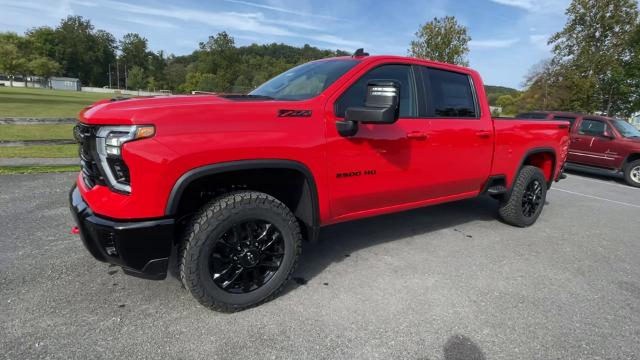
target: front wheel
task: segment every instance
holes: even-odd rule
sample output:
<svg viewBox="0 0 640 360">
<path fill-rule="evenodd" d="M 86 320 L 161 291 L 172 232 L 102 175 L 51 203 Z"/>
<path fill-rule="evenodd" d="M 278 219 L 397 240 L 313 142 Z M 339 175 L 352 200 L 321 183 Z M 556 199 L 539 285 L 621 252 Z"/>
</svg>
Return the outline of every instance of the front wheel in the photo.
<svg viewBox="0 0 640 360">
<path fill-rule="evenodd" d="M 291 212 L 283 203 L 271 196 L 263 193 L 250 191 L 242 191 L 228 194 L 216 199 L 204 206 L 194 218 L 186 233 L 180 256 L 180 277 L 186 289 L 203 305 L 218 311 L 233 312 L 257 305 L 274 297 L 280 292 L 293 272 L 301 250 L 301 234 L 297 220 Z"/>
<path fill-rule="evenodd" d="M 626 165 L 624 171 L 625 179 L 628 184 L 635 187 L 640 187 L 640 160 L 636 160 Z"/>
<path fill-rule="evenodd" d="M 540 169 L 534 166 L 527 166 L 522 167 L 513 185 L 511 192 L 507 198 L 503 199 L 500 205 L 499 212 L 500 217 L 507 223 L 519 227 L 526 227 L 532 225 L 538 218 L 545 204 L 547 191 L 546 182 L 544 175 Z"/>
</svg>

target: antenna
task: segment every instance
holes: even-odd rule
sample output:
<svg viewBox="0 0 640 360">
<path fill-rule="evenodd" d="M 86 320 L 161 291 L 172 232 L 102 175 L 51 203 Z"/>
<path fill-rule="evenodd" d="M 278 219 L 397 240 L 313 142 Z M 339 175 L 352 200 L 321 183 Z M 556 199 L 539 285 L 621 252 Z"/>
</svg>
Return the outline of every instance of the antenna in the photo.
<svg viewBox="0 0 640 360">
<path fill-rule="evenodd" d="M 364 52 L 364 49 L 362 48 L 358 48 L 352 56 L 353 57 L 358 57 L 369 56 L 369 53 Z"/>
</svg>

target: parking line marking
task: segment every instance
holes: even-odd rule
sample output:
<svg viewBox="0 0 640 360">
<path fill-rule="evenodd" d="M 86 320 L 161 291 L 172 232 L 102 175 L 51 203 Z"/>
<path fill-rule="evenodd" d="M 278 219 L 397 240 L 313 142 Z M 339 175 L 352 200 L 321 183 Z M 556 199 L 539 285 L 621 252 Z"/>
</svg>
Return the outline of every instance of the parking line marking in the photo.
<svg viewBox="0 0 640 360">
<path fill-rule="evenodd" d="M 552 188 L 552 190 L 556 190 L 576 195 L 595 199 L 614 203 L 627 206 L 638 208 L 640 208 L 640 205 L 633 204 L 604 198 L 599 197 L 591 195 L 575 192 L 555 187 L 556 188 Z"/>
<path fill-rule="evenodd" d="M 605 184 L 623 188 L 633 190 L 639 190 L 635 188 L 627 185 L 621 185 L 621 184 L 610 181 L 599 180 L 587 178 L 579 175 L 571 174 L 571 178 L 573 178 L 588 181 Z"/>
</svg>

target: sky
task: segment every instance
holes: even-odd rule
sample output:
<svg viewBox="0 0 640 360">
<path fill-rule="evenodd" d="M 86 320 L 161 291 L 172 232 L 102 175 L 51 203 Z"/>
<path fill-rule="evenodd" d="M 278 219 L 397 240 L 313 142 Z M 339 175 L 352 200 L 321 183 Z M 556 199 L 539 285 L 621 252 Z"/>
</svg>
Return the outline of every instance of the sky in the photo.
<svg viewBox="0 0 640 360">
<path fill-rule="evenodd" d="M 548 37 L 562 28 L 566 21 L 565 10 L 570 0 L 306 0 L 168 0 L 162 1 L 104 0 L 0 0 L 0 31 L 11 31 L 23 33 L 29 28 L 46 25 L 54 27 L 67 15 L 80 15 L 91 20 L 96 28 L 109 31 L 119 39 L 128 32 L 135 32 L 147 38 L 151 49 L 179 55 L 189 54 L 198 47 L 198 43 L 219 32 L 226 31 L 235 39 L 237 45 L 259 44 L 276 42 L 299 46 L 306 44 L 326 49 L 339 49 L 351 51 L 361 47 L 373 55 L 389 54 L 406 55 L 410 42 L 421 25 L 435 17 L 454 16 L 466 27 L 471 38 L 469 58 L 470 66 L 480 72 L 486 84 L 521 88 L 525 76 L 533 65 L 551 56 L 550 48 L 547 44 Z"/>
</svg>

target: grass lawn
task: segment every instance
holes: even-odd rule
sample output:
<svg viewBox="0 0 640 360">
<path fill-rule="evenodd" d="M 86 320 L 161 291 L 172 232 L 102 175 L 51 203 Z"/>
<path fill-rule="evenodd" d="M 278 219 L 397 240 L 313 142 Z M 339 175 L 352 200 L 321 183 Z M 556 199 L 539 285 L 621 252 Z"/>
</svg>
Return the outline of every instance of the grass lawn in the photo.
<svg viewBox="0 0 640 360">
<path fill-rule="evenodd" d="M 79 166 L 0 166 L 0 175 L 23 174 L 47 173 L 70 172 L 75 172 L 79 171 Z"/>
<path fill-rule="evenodd" d="M 78 144 L 69 144 L 67 145 L 32 146 L 0 146 L 0 158 L 74 158 L 78 157 Z"/>
<path fill-rule="evenodd" d="M 73 124 L 60 124 L 28 125 L 6 125 L 0 124 L 0 140 L 16 141 L 25 140 L 69 140 L 73 139 Z"/>
<path fill-rule="evenodd" d="M 98 100 L 113 98 L 116 94 L 102 93 L 94 93 L 70 91 L 55 90 L 31 88 L 14 88 L 6 87 L 0 87 L 0 117 L 35 117 L 54 118 L 58 117 L 69 118 L 75 118 L 83 108 Z"/>
</svg>

